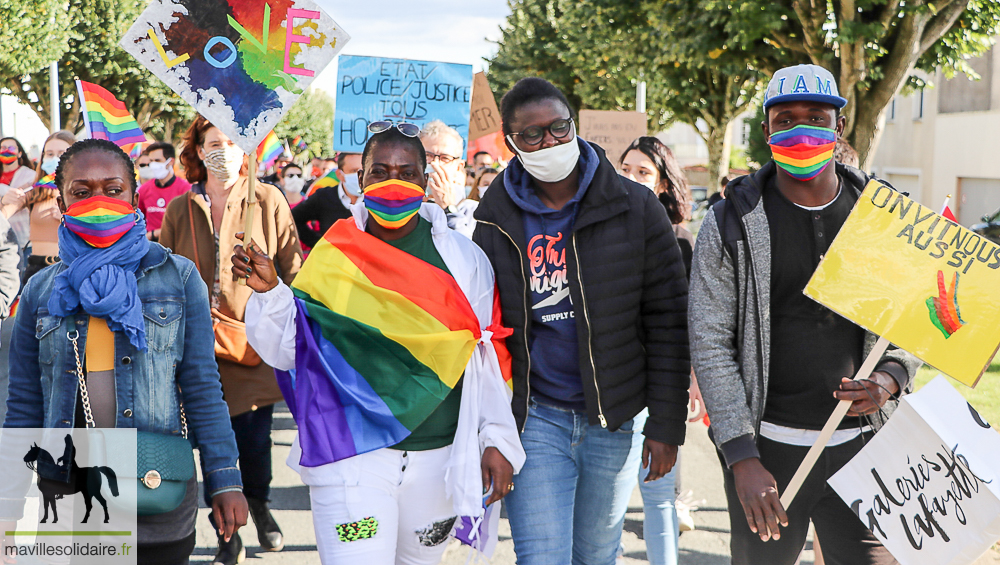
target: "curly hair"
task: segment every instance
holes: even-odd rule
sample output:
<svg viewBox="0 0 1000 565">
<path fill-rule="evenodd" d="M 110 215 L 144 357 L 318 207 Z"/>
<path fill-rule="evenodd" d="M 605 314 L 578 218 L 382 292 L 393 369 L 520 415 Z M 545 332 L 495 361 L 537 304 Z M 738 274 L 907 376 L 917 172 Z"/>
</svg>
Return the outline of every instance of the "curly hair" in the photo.
<svg viewBox="0 0 1000 565">
<path fill-rule="evenodd" d="M 691 202 L 692 198 L 686 177 L 669 147 L 655 137 L 649 136 L 642 136 L 633 141 L 620 157 L 619 164 L 623 162 L 628 153 L 634 150 L 641 152 L 653 162 L 657 170 L 659 181 L 655 191 L 666 208 L 668 217 L 673 225 L 682 223 L 691 219 Z"/>
<path fill-rule="evenodd" d="M 202 160 L 198 155 L 198 147 L 204 145 L 207 133 L 211 129 L 216 127 L 212 123 L 199 114 L 185 133 L 182 141 L 183 147 L 179 156 L 180 162 L 184 169 L 186 179 L 192 183 L 204 183 L 208 177 L 208 172 Z M 249 160 L 245 156 L 243 165 L 240 172 L 240 176 L 248 176 L 249 168 Z"/>
<path fill-rule="evenodd" d="M 60 191 L 60 195 L 64 197 L 63 191 L 65 183 L 64 172 L 74 158 L 81 153 L 96 151 L 102 151 L 114 155 L 125 169 L 127 179 L 134 198 L 137 188 L 136 175 L 134 165 L 130 157 L 117 145 L 111 141 L 99 139 L 86 139 L 77 142 L 70 146 L 61 156 L 55 174 L 55 182 Z"/>
<path fill-rule="evenodd" d="M 521 78 L 502 98 L 500 103 L 501 123 L 504 135 L 510 135 L 512 131 L 509 125 L 514 119 L 515 112 L 521 107 L 546 100 L 554 100 L 565 106 L 572 117 L 573 109 L 565 96 L 559 88 L 543 78 L 535 77 Z"/>
</svg>

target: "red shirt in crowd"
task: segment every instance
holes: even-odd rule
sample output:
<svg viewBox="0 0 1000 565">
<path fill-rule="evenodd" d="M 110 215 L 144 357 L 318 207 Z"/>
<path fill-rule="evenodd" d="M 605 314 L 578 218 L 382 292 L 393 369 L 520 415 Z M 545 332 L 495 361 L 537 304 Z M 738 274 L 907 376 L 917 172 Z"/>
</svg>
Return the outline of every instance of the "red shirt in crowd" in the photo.
<svg viewBox="0 0 1000 565">
<path fill-rule="evenodd" d="M 148 181 L 140 186 L 138 193 L 138 208 L 145 216 L 147 232 L 151 232 L 160 229 L 166 208 L 170 201 L 176 197 L 190 190 L 191 186 L 189 182 L 175 175 L 161 187 L 155 179 Z"/>
</svg>

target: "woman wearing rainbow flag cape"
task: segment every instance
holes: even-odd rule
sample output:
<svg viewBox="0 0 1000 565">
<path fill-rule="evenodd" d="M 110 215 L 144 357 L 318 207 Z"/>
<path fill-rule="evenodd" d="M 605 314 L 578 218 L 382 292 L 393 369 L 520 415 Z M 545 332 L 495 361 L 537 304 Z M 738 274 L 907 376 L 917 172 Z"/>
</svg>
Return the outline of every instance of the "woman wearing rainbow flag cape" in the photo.
<svg viewBox="0 0 1000 565">
<path fill-rule="evenodd" d="M 483 508 L 507 495 L 525 458 L 509 406 L 509 358 L 502 342 L 508 332 L 500 325 L 493 271 L 484 253 L 467 238 L 449 229 L 442 208 L 424 203 L 426 156 L 414 125 L 374 122 L 358 176 L 364 195 L 352 208 L 353 217 L 335 223 L 313 250 L 290 288 L 279 281 L 270 259 L 252 243 L 249 254 L 238 244 L 233 257 L 233 272 L 247 274 L 249 286 L 257 292 L 247 305 L 248 340 L 266 362 L 279 370 L 279 382 L 299 429 L 288 461 L 309 487 L 317 544 L 323 563 L 363 563 L 370 565 L 438 563 L 458 518 L 483 516 Z"/>
<path fill-rule="evenodd" d="M 237 449 L 215 363 L 207 288 L 191 262 L 146 239 L 145 219 L 136 209 L 136 181 L 132 160 L 116 145 L 108 140 L 88 139 L 75 143 L 62 156 L 54 176 L 64 223 L 59 229 L 59 262 L 32 276 L 23 293 L 11 343 L 9 393 L 4 428 L 132 428 L 157 435 L 178 436 L 190 426 L 193 444 L 201 453 L 203 481 L 221 537 L 230 538 L 247 522 L 248 509 L 237 464 Z M 146 564 L 186 564 L 194 547 L 198 500 L 197 478 L 190 476 L 183 500 L 172 510 L 138 517 L 138 562 Z M 0 533 L 13 529 L 10 523 L 23 516 L 25 483 L 20 499 L 10 494 L 16 486 L 0 480 Z"/>
</svg>

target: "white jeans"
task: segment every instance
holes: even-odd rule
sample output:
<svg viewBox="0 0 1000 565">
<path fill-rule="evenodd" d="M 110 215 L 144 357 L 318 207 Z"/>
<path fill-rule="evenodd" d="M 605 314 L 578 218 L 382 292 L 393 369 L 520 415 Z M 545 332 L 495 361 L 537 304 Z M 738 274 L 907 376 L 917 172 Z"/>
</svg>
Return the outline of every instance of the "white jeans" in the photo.
<svg viewBox="0 0 1000 565">
<path fill-rule="evenodd" d="M 331 464 L 324 474 L 331 486 L 309 486 L 317 544 L 322 563 L 326 565 L 353 563 L 365 565 L 431 565 L 440 562 L 455 521 L 453 506 L 446 494 L 443 471 L 451 450 L 450 446 L 430 451 L 408 452 L 385 448 Z"/>
</svg>

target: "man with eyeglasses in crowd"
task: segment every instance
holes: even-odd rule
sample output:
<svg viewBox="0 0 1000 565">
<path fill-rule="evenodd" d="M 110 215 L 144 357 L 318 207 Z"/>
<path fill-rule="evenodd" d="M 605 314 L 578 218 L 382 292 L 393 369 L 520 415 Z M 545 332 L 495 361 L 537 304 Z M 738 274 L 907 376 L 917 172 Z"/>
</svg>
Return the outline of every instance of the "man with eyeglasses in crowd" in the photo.
<svg viewBox="0 0 1000 565">
<path fill-rule="evenodd" d="M 677 447 L 684 442 L 690 368 L 687 331 L 687 283 L 682 256 L 663 206 L 649 189 L 620 176 L 599 147 L 577 138 L 569 102 L 555 86 L 539 77 L 521 79 L 501 100 L 503 130 L 508 148 L 518 155 L 485 193 L 475 215 L 477 225 L 473 239 L 487 254 L 496 274 L 504 324 L 514 330 L 507 342 L 513 361 L 513 410 L 527 458 L 506 503 L 519 565 L 615 564 L 624 518 L 641 462 L 651 482 L 667 474 L 676 461 Z"/>
<path fill-rule="evenodd" d="M 475 225 L 473 215 L 478 203 L 467 198 L 465 162 L 463 157 L 464 141 L 458 131 L 439 120 L 434 120 L 424 125 L 419 136 L 427 155 L 427 162 L 430 167 L 427 186 L 429 197 L 445 211 L 449 227 L 471 238 Z"/>
</svg>

